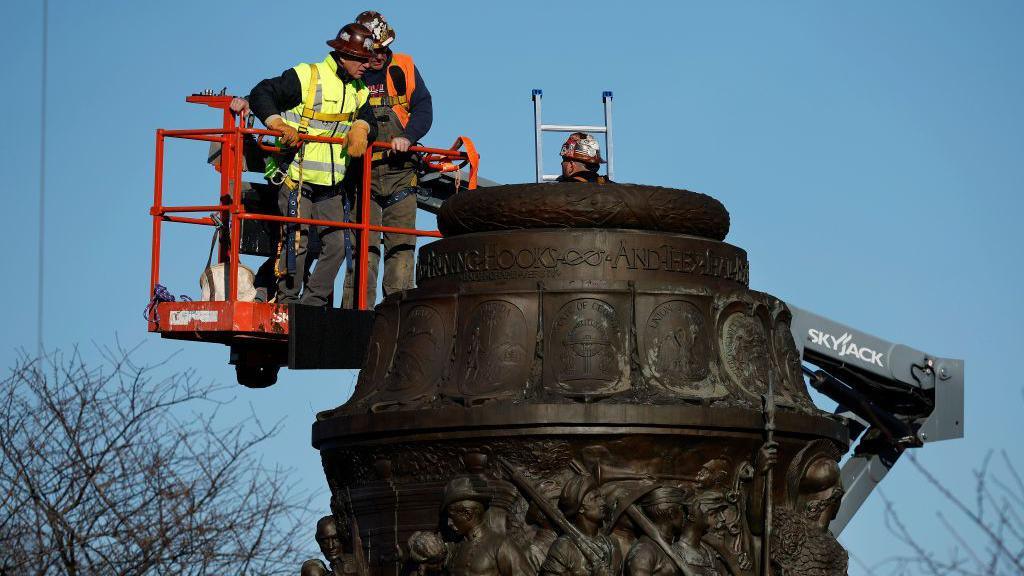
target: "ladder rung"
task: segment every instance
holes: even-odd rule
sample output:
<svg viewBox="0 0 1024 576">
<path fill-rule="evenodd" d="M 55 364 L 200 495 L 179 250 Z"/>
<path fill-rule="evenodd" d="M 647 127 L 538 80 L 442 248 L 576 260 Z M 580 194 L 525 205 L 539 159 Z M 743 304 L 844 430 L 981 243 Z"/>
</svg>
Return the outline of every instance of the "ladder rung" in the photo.
<svg viewBox="0 0 1024 576">
<path fill-rule="evenodd" d="M 608 129 L 604 126 L 578 125 L 567 125 L 545 124 L 541 124 L 540 129 L 543 131 L 566 132 L 588 132 L 605 133 Z"/>
</svg>

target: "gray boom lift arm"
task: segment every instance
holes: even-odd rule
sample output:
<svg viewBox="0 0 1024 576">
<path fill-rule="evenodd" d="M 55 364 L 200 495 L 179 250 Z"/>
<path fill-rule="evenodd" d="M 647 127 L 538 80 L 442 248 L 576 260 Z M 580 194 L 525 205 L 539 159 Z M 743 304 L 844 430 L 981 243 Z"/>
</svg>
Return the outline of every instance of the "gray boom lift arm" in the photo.
<svg viewBox="0 0 1024 576">
<path fill-rule="evenodd" d="M 904 345 L 892 343 L 821 316 L 790 306 L 793 316 L 792 333 L 803 361 L 819 368 L 815 370 L 805 364 L 803 369 L 812 387 L 838 403 L 835 413 L 847 419 L 851 440 L 857 439 L 853 453 L 843 465 L 841 471 L 845 494 L 837 517 L 830 525 L 831 532 L 838 537 L 853 516 L 907 448 L 921 447 L 924 443 L 964 437 L 964 361 L 934 356 Z"/>
</svg>

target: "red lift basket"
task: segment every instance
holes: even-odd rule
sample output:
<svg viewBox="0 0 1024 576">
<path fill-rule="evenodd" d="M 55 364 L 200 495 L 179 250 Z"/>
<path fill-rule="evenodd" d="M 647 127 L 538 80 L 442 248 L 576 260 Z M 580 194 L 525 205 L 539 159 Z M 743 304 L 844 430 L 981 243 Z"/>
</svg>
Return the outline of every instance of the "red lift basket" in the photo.
<svg viewBox="0 0 1024 576">
<path fill-rule="evenodd" d="M 254 137 L 263 149 L 268 149 L 262 138 L 281 135 L 276 132 L 247 127 L 247 115 L 235 117 L 229 109 L 232 95 L 191 95 L 185 101 L 220 109 L 223 125 L 219 128 L 176 130 L 157 129 L 156 136 L 154 199 L 150 214 L 152 218 L 152 259 L 149 297 L 153 299 L 160 281 L 161 233 L 164 222 L 211 226 L 221 225 L 230 243 L 221 243 L 216 260 L 228 266 L 225 300 L 171 302 L 154 300 L 148 315 L 148 330 L 167 338 L 221 343 L 232 347 L 231 362 L 236 365 L 240 382 L 255 387 L 268 385 L 276 381 L 277 368 L 286 364 L 292 367 L 359 367 L 355 366 L 292 366 L 290 351 L 302 348 L 304 342 L 296 342 L 295 315 L 323 314 L 336 319 L 340 313 L 360 313 L 364 319 L 373 313 L 367 311 L 366 292 L 369 235 L 371 230 L 437 238 L 442 236 L 436 231 L 369 225 L 370 166 L 373 149 L 390 149 L 390 143 L 373 142 L 362 159 L 364 166 L 357 222 L 326 221 L 247 212 L 242 203 L 243 144 L 245 136 Z M 237 287 L 241 231 L 241 225 L 246 219 L 350 229 L 359 236 L 359 251 L 356 259 L 357 311 L 326 310 L 238 300 Z M 220 183 L 216 204 L 192 206 L 166 206 L 163 199 L 164 147 L 167 138 L 204 141 L 221 144 Z M 409 151 L 421 153 L 425 165 L 434 170 L 448 172 L 468 167 L 467 190 L 476 188 L 479 157 L 471 140 L 461 136 L 450 149 L 442 149 L 413 146 Z M 344 144 L 344 137 L 332 138 L 299 135 L 303 141 Z M 350 351 L 337 350 L 338 357 L 351 356 Z M 338 345 L 351 346 L 348 340 L 340 339 Z M 333 351 L 327 350 L 323 353 L 329 358 Z M 219 223 L 211 215 L 219 215 Z"/>
</svg>

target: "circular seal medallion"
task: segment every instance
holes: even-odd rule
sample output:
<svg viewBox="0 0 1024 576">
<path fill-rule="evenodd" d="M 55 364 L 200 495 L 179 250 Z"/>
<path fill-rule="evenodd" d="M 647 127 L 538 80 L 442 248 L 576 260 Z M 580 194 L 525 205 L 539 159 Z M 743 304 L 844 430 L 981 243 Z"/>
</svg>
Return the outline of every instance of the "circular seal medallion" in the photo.
<svg viewBox="0 0 1024 576">
<path fill-rule="evenodd" d="M 695 398 L 719 397 L 727 393 L 721 385 L 708 386 L 701 384 L 710 374 L 711 344 L 705 316 L 694 303 L 684 300 L 670 300 L 659 305 L 652 311 L 644 327 L 644 344 L 643 359 L 651 382 L 667 389 L 673 393 Z"/>
<path fill-rule="evenodd" d="M 606 395 L 619 392 L 628 387 L 625 368 L 620 362 L 624 348 L 623 335 L 614 307 L 602 300 L 590 298 L 582 298 L 567 302 L 560 308 L 553 321 L 548 341 L 548 349 L 558 391 L 570 396 Z"/>
<path fill-rule="evenodd" d="M 769 348 L 765 326 L 758 317 L 742 312 L 735 312 L 728 316 L 722 324 L 721 334 L 722 350 L 726 370 L 733 381 L 747 394 L 758 399 L 766 392 L 769 362 Z"/>
</svg>

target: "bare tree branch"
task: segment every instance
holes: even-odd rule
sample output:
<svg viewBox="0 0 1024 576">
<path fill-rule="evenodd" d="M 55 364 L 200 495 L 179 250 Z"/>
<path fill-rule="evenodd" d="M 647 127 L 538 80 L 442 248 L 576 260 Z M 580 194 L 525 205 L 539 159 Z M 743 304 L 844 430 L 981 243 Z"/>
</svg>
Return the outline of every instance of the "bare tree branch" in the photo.
<svg viewBox="0 0 1024 576">
<path fill-rule="evenodd" d="M 280 429 L 280 423 L 266 428 L 254 416 L 228 423 L 218 409 L 223 406 L 222 389 L 199 381 L 194 370 L 157 377 L 162 364 L 138 366 L 131 359 L 132 350 L 117 345 L 100 348 L 101 364 L 90 367 L 77 349 L 43 358 L 21 357 L 0 383 L 0 574 L 113 574 L 126 576 L 168 574 L 290 574 L 311 552 L 305 530 L 313 520 L 308 497 L 299 492 L 285 470 L 264 467 L 259 451 Z"/>
<path fill-rule="evenodd" d="M 900 518 L 893 503 L 882 494 L 885 505 L 885 524 L 891 534 L 910 549 L 911 555 L 891 557 L 875 566 L 890 565 L 895 567 L 894 573 L 916 574 L 922 572 L 934 575 L 995 576 L 1024 574 L 1024 482 L 1005 450 L 1001 450 L 999 463 L 995 465 L 993 459 L 994 451 L 989 451 L 983 459 L 980 467 L 974 471 L 975 487 L 970 505 L 955 494 L 910 452 L 906 456 L 920 474 L 951 506 L 955 519 L 945 512 L 937 512 L 938 520 L 956 543 L 947 560 L 939 560 L 934 553 L 918 542 Z"/>
</svg>

